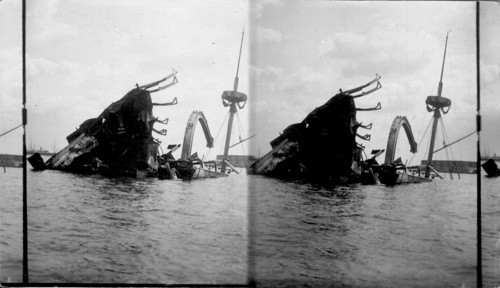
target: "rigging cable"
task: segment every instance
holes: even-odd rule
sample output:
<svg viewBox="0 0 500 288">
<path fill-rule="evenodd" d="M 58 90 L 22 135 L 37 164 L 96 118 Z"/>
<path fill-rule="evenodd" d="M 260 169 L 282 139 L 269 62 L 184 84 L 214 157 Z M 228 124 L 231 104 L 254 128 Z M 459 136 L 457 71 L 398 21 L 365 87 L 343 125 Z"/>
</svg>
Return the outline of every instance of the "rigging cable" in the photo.
<svg viewBox="0 0 500 288">
<path fill-rule="evenodd" d="M 9 130 L 8 131 L 1 134 L 0 133 L 0 137 L 1 137 L 13 131 L 22 126 L 24 125 L 21 124 L 17 126 L 16 127 Z"/>
<path fill-rule="evenodd" d="M 0 114 L 2 118 L 1 124 L 2 122 L 1 128 L 2 131 L 4 128 L 5 119 L 4 118 L 4 111 L 3 106 L 2 95 L 0 92 Z M 4 141 L 4 150 L 7 150 L 7 143 L 5 138 Z M 0 137 L 2 136 L 1 134 Z M 5 170 L 5 167 L 4 168 Z"/>
<path fill-rule="evenodd" d="M 451 156 L 451 166 L 452 164 L 454 168 L 455 166 L 455 170 L 457 170 L 456 164 L 455 158 L 453 154 L 453 151 L 448 145 L 445 149 L 447 160 L 449 161 L 448 149 L 449 149 Z M 441 117 L 441 124 L 443 133 L 444 143 L 449 143 L 449 140 L 446 129 L 444 125 L 444 121 Z M 452 172 L 452 166 L 449 167 L 450 178 L 453 179 Z M 458 172 L 458 170 L 457 173 L 459 176 Z"/>
<path fill-rule="evenodd" d="M 418 148 L 422 145 L 419 144 L 421 144 L 423 139 L 428 131 L 428 130 L 433 119 L 431 117 L 431 120 L 427 126 L 427 127 L 419 142 L 417 144 L 417 150 L 418 152 Z M 416 154 L 417 153 L 413 153 L 409 161 L 409 164 L 410 166 L 412 162 Z M 424 123 L 422 122 L 421 122 L 422 124 Z M 422 125 L 421 126 L 422 128 Z"/>
<path fill-rule="evenodd" d="M 422 130 L 423 125 L 425 122 L 427 117 L 427 113 L 426 115 L 425 113 L 424 118 L 421 122 L 420 120 L 420 124 L 418 132 L 416 135 L 420 135 Z M 427 132 L 428 129 L 430 125 L 430 122 L 427 127 L 425 132 L 424 133 L 420 142 L 417 142 L 417 152 L 419 147 L 420 143 Z M 413 153 L 409 160 L 409 164 L 410 166 L 414 158 L 415 154 Z"/>
<path fill-rule="evenodd" d="M 214 139 L 214 143 L 216 143 L 216 142 L 225 123 L 228 118 L 230 112 L 228 110 L 228 112 L 221 125 L 220 126 L 219 131 L 217 133 L 215 138 Z M 205 153 L 207 160 L 209 157 L 209 155 L 212 150 L 212 148 L 207 148 L 207 152 Z"/>
<path fill-rule="evenodd" d="M 449 137 L 448 137 L 446 129 L 444 125 L 444 121 L 441 117 L 441 122 L 443 133 L 443 138 L 445 138 L 446 143 L 449 143 Z M 448 146 L 445 150 L 451 149 L 449 150 L 450 152 L 452 161 L 455 161 L 455 158 L 453 154 L 453 150 Z"/>
<path fill-rule="evenodd" d="M 450 74 L 451 87 L 456 87 L 459 85 L 455 85 L 455 75 L 456 75 L 455 71 L 453 67 L 454 63 L 453 61 L 449 61 L 448 66 L 449 64 L 449 72 L 450 70 L 449 76 Z M 454 116 L 459 119 L 460 119 L 459 115 L 463 115 L 460 112 L 460 105 L 456 106 L 454 106 L 453 112 L 453 116 Z M 453 121 L 455 125 L 455 131 L 460 131 L 459 122 L 460 121 Z M 452 102 L 453 103 L 456 99 L 455 95 L 457 95 L 457 93 L 452 93 L 449 97 L 450 100 L 454 99 Z M 458 146 L 459 155 L 461 156 L 462 154 L 461 146 Z M 455 160 L 453 154 L 452 150 L 449 151 L 451 151 L 453 160 Z"/>
<path fill-rule="evenodd" d="M 224 155 L 225 146 L 224 145 L 220 147 L 219 151 L 220 155 Z M 224 143 L 228 140 L 226 139 L 227 135 L 225 134 L 223 135 L 225 135 L 223 139 L 223 143 Z M 231 129 L 231 134 L 232 136 L 233 127 L 231 126 L 232 127 L 228 127 L 228 129 Z M 229 113 L 231 113 L 230 111 Z"/>
<path fill-rule="evenodd" d="M 415 135 L 420 135 L 420 134 L 422 130 L 423 125 L 425 122 L 428 115 L 428 113 L 426 113 L 425 115 L 424 113 L 424 118 L 421 122 L 420 120 L 420 126 L 417 134 Z M 429 124 L 427 128 L 425 129 L 429 129 L 428 128 L 430 124 Z M 425 134 L 427 132 L 424 132 L 424 136 Z M 417 144 L 419 144 L 418 142 Z"/>
<path fill-rule="evenodd" d="M 424 158 L 426 154 L 427 156 L 428 154 L 428 153 L 430 145 L 431 139 L 433 137 L 428 137 L 428 138 L 427 142 L 425 146 L 426 148 L 424 152 Z M 431 118 L 431 122 L 430 121 L 429 125 L 430 126 L 430 122 L 431 124 L 433 122 L 433 118 Z M 423 140 L 423 136 L 422 138 L 421 142 Z M 427 133 L 427 130 L 426 131 Z M 425 134 L 424 135 L 425 137 Z"/>
<path fill-rule="evenodd" d="M 442 121 L 440 121 L 442 133 L 443 139 L 443 145 L 446 145 L 447 141 L 447 138 L 445 134 L 444 127 L 443 123 L 442 118 L 438 119 Z M 445 148 L 446 159 L 449 163 L 450 160 L 448 152 L 448 148 Z M 451 173 L 450 174 L 451 176 Z"/>
<path fill-rule="evenodd" d="M 239 129 L 239 140 L 242 141 L 241 134 L 243 130 L 243 129 L 239 115 L 239 113 L 236 113 Z M 245 153 L 246 149 L 245 149 L 246 147 L 242 145 L 247 145 L 243 142 L 241 142 L 242 146 L 241 145 L 242 149 L 242 154 L 243 152 L 242 156 L 243 155 L 247 154 Z"/>
</svg>

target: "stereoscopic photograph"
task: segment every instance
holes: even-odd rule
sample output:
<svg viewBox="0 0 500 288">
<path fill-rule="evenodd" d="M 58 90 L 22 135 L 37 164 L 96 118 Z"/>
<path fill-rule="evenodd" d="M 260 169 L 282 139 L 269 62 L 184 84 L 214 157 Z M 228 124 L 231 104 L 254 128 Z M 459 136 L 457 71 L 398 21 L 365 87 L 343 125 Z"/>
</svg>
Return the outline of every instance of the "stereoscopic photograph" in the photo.
<svg viewBox="0 0 500 288">
<path fill-rule="evenodd" d="M 0 170 L 2 198 L 0 209 L 0 280 L 3 286 L 36 285 L 102 286 L 207 285 L 269 287 L 495 287 L 500 285 L 500 197 L 499 191 L 500 137 L 498 133 L 500 78 L 500 5 L 496 2 L 452 1 L 146 0 L 64 1 L 2 0 L 0 6 Z"/>
</svg>

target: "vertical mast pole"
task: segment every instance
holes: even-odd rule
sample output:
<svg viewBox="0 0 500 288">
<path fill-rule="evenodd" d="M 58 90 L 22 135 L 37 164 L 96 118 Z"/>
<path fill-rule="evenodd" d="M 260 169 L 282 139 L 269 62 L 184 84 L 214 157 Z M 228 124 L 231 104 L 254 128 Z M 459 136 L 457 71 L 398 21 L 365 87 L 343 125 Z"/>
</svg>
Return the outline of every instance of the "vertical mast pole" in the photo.
<svg viewBox="0 0 500 288">
<path fill-rule="evenodd" d="M 426 169 L 425 176 L 427 179 L 430 175 L 430 166 L 432 163 L 434 150 L 436 134 L 437 126 L 438 121 L 441 116 L 438 108 L 436 108 L 434 112 L 431 139 Z"/>
<path fill-rule="evenodd" d="M 228 123 L 228 127 L 225 144 L 223 157 L 223 161 L 221 165 L 221 172 L 224 172 L 226 168 L 226 162 L 224 162 L 228 160 L 228 153 L 230 142 L 232 127 L 233 122 L 234 114 L 237 110 L 236 105 L 233 101 L 230 106 L 230 113 Z"/>
<path fill-rule="evenodd" d="M 244 35 L 244 30 L 243 28 L 242 35 L 240 46 L 238 61 L 237 67 L 236 74 L 234 82 L 234 86 L 233 90 L 236 92 L 237 91 L 239 78 L 238 79 L 239 71 L 240 61 L 241 57 L 242 47 Z"/>
<path fill-rule="evenodd" d="M 28 275 L 28 243 L 27 239 L 28 235 L 27 223 L 28 219 L 27 214 L 27 160 L 26 137 L 27 112 L 26 107 L 26 0 L 22 0 L 22 5 L 22 62 L 23 68 L 22 72 L 23 86 L 22 105 L 23 103 L 22 113 L 23 135 L 23 284 L 28 284 L 29 280 Z"/>
<path fill-rule="evenodd" d="M 445 60 L 447 48 L 448 36 L 449 32 L 448 30 L 446 38 L 444 54 L 443 58 L 442 67 L 440 78 L 438 89 L 438 97 L 441 97 L 442 88 L 443 84 L 442 81 L 444 69 Z"/>
<path fill-rule="evenodd" d="M 477 232 L 477 280 L 476 287 L 483 287 L 482 278 L 482 217 L 481 219 L 482 211 L 481 188 L 481 168 L 480 145 L 481 126 L 480 105 L 480 97 L 481 93 L 480 88 L 480 2 L 476 0 L 476 69 L 477 107 L 476 123 L 477 129 L 477 135 L 478 135 L 476 147 L 477 151 L 477 160 L 476 162 L 477 176 L 476 180 L 477 184 L 477 224 L 476 222 Z"/>
<path fill-rule="evenodd" d="M 439 107 L 435 107 L 433 118 L 433 124 L 432 128 L 431 139 L 428 156 L 426 169 L 425 173 L 425 177 L 428 178 L 430 175 L 430 165 L 432 165 L 433 156 L 434 152 L 435 141 L 437 129 L 437 125 L 438 121 L 441 116 L 440 109 Z M 442 89 L 443 85 L 442 81 L 444 69 L 445 60 L 447 48 L 448 36 L 448 31 L 446 38 L 442 67 L 439 84 L 438 85 L 438 93 L 437 98 L 441 97 Z"/>
<path fill-rule="evenodd" d="M 230 107 L 230 113 L 228 123 L 228 127 L 227 131 L 225 144 L 224 149 L 223 160 L 221 166 L 221 172 L 224 172 L 226 168 L 226 162 L 224 162 L 228 160 L 228 153 L 230 144 L 231 134 L 233 122 L 234 115 L 237 111 L 236 104 L 235 102 L 231 102 Z M 244 34 L 244 30 L 243 29 L 240 47 L 237 67 L 236 74 L 234 81 L 233 92 L 237 92 L 239 78 L 238 78 L 242 47 Z"/>
</svg>

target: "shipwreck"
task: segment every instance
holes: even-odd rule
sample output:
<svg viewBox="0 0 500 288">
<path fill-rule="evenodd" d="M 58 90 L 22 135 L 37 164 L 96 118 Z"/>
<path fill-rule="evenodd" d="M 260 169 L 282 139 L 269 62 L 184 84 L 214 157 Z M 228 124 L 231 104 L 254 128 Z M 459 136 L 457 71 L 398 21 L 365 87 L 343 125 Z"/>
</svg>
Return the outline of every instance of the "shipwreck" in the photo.
<svg viewBox="0 0 500 288">
<path fill-rule="evenodd" d="M 417 146 L 408 119 L 403 116 L 397 116 L 391 125 L 386 149 L 373 150 L 369 159 L 366 155 L 364 146 L 355 140 L 360 139 L 369 142 L 371 135 L 359 135 L 358 129 L 371 129 L 372 123 L 365 125 L 357 121 L 356 115 L 358 111 L 372 111 L 381 109 L 380 101 L 374 108 L 356 108 L 355 99 L 377 91 L 382 87 L 379 81 L 381 77 L 377 73 L 375 78 L 366 84 L 353 89 L 342 91 L 333 96 L 323 105 L 316 108 L 301 122 L 288 126 L 280 136 L 270 142 L 272 150 L 250 166 L 248 173 L 293 180 L 302 180 L 319 183 L 344 184 L 356 182 L 366 184 L 381 183 L 390 186 L 405 183 L 416 183 L 427 182 L 436 177 L 444 179 L 433 166 L 433 155 L 437 152 L 446 148 L 476 133 L 475 131 L 455 141 L 448 144 L 444 141 L 444 147 L 434 150 L 438 120 L 450 110 L 451 100 L 442 96 L 444 66 L 448 40 L 447 33 L 437 96 L 428 96 L 425 103 L 428 112 L 433 112 L 431 138 L 428 157 L 425 165 L 407 167 L 399 158 L 395 160 L 395 154 L 399 131 L 402 126 L 407 134 L 411 153 L 417 153 Z M 483 167 L 489 175 L 496 175 L 500 174 L 494 162 L 488 161 Z M 380 165 L 375 158 L 385 152 L 385 161 Z M 375 87 L 367 91 L 363 90 L 377 83 Z M 450 178 L 452 172 L 450 167 Z"/>
<path fill-rule="evenodd" d="M 371 157 L 366 156 L 365 147 L 356 140 L 370 141 L 371 134 L 359 135 L 359 128 L 371 130 L 373 123 L 365 125 L 357 120 L 357 111 L 373 111 L 382 109 L 380 102 L 373 108 L 356 108 L 355 99 L 370 94 L 382 88 L 380 81 L 381 77 L 377 74 L 375 78 L 366 84 L 346 91 L 341 90 L 324 104 L 313 110 L 302 122 L 290 125 L 284 130 L 282 134 L 270 142 L 272 150 L 249 166 L 249 173 L 290 180 L 295 180 L 325 184 L 339 184 L 360 183 L 368 185 L 381 183 L 390 186 L 405 183 L 418 183 L 432 181 L 414 173 L 410 173 L 399 157 L 395 159 L 396 146 L 400 129 L 404 128 L 410 145 L 410 152 L 417 153 L 417 146 L 410 125 L 406 117 L 402 116 L 397 116 L 391 125 L 386 149 L 371 150 Z M 379 164 L 376 158 L 385 152 L 385 161 Z M 363 92 L 363 90 L 377 83 L 375 87 Z"/>
<path fill-rule="evenodd" d="M 140 86 L 138 84 L 123 97 L 110 105 L 98 116 L 85 121 L 72 133 L 67 136 L 68 145 L 44 162 L 41 156 L 37 152 L 28 159 L 34 170 L 52 169 L 78 173 L 97 173 L 109 176 L 156 177 L 163 179 L 191 179 L 201 161 L 194 152 L 191 156 L 192 135 L 194 122 L 199 121 L 203 127 L 209 148 L 213 143 L 206 119 L 202 112 L 195 111 L 189 119 L 184 140 L 184 148 L 181 158 L 175 159 L 171 154 L 182 146 L 178 144 L 168 145 L 168 153 L 160 154 L 160 140 L 153 138 L 153 133 L 165 136 L 167 132 L 166 128 L 155 129 L 155 123 L 164 126 L 168 124 L 168 118 L 162 119 L 153 115 L 153 106 L 168 106 L 177 104 L 176 96 L 171 102 L 163 103 L 153 103 L 150 94 L 161 91 L 179 82 L 176 77 L 177 71 L 173 70 L 171 74 L 161 80 Z M 160 85 L 168 80 L 166 85 Z"/>
<path fill-rule="evenodd" d="M 500 175 L 500 170 L 494 160 L 495 159 L 488 159 L 485 163 L 481 164 L 487 175 L 485 176 L 490 178 L 495 177 L 499 177 Z"/>
<path fill-rule="evenodd" d="M 160 146 L 161 142 L 153 137 L 153 133 L 163 136 L 167 135 L 167 128 L 156 129 L 155 124 L 166 126 L 170 118 L 160 119 L 153 115 L 153 106 L 175 106 L 178 102 L 176 96 L 171 102 L 163 103 L 153 103 L 150 94 L 161 91 L 178 83 L 175 70 L 165 78 L 142 86 L 137 85 L 119 100 L 109 105 L 99 116 L 86 120 L 72 133 L 67 136 L 68 145 L 44 162 L 39 152 L 27 158 L 35 171 L 50 169 L 79 173 L 92 174 L 96 173 L 108 176 L 126 176 L 139 178 L 148 177 L 156 177 L 160 179 L 178 179 L 189 180 L 199 178 L 212 178 L 225 177 L 232 172 L 239 173 L 229 161 L 228 156 L 228 149 L 251 138 L 252 136 L 235 144 L 230 145 L 231 132 L 234 115 L 246 105 L 247 95 L 238 91 L 238 77 L 244 34 L 244 29 L 242 34 L 237 67 L 234 81 L 233 90 L 224 91 L 221 97 L 223 106 L 229 108 L 229 119 L 223 157 L 222 161 L 204 161 L 198 157 L 197 152 L 192 153 L 192 146 L 197 124 L 201 124 L 208 148 L 213 148 L 214 140 L 211 134 L 207 120 L 202 111 L 193 111 L 188 120 L 182 144 L 172 144 L 167 146 L 168 151 L 164 153 Z M 175 159 L 172 153 L 182 147 L 180 159 Z"/>
<path fill-rule="evenodd" d="M 290 125 L 284 130 L 282 134 L 270 142 L 272 150 L 252 164 L 249 169 L 249 174 L 259 174 L 279 178 L 294 180 L 302 180 L 323 183 L 373 182 L 373 172 L 369 170 L 370 166 L 377 165 L 375 157 L 380 155 L 383 151 L 377 151 L 372 158 L 363 161 L 362 154 L 365 147 L 356 141 L 357 138 L 368 141 L 372 135 L 359 135 L 358 129 L 371 129 L 372 123 L 365 125 L 357 121 L 356 115 L 357 111 L 373 111 L 381 109 L 380 101 L 374 108 L 357 108 L 353 99 L 364 96 L 379 90 L 382 86 L 379 81 L 381 77 L 377 74 L 375 78 L 366 84 L 350 90 L 340 91 L 323 105 L 313 110 L 302 122 Z M 364 89 L 375 84 L 374 88 L 363 92 Z"/>
</svg>

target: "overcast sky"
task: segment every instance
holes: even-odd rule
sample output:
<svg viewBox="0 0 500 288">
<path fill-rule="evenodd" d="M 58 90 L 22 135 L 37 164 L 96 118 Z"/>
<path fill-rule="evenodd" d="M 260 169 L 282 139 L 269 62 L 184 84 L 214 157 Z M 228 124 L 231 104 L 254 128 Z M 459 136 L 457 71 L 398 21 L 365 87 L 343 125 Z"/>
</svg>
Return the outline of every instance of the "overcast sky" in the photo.
<svg viewBox="0 0 500 288">
<path fill-rule="evenodd" d="M 193 110 L 203 110 L 215 138 L 227 113 L 220 100 L 221 92 L 232 88 L 236 67 L 241 31 L 246 29 L 240 73 L 239 90 L 249 96 L 249 103 L 239 114 L 242 131 L 234 130 L 232 143 L 257 132 L 257 137 L 233 149 L 231 154 L 264 154 L 270 150 L 269 142 L 290 124 L 299 122 L 316 107 L 323 104 L 341 88 L 345 90 L 369 82 L 377 73 L 382 76 L 382 89 L 355 102 L 358 107 L 365 108 L 381 103 L 382 111 L 358 112 L 358 122 L 373 123 L 373 130 L 360 130 L 361 134 L 372 133 L 372 140 L 368 142 L 358 139 L 368 150 L 385 148 L 391 123 L 396 116 L 403 115 L 409 119 L 420 151 L 411 164 L 419 163 L 427 149 L 429 134 L 421 141 L 422 136 L 433 115 L 425 109 L 425 97 L 437 94 L 446 33 L 451 29 L 443 81 L 443 96 L 452 100 L 451 111 L 443 117 L 449 142 L 475 131 L 476 97 L 475 2 L 438 2 L 280 1 L 276 0 L 254 1 L 56 1 L 41 1 L 27 1 L 27 89 L 29 116 L 28 142 L 52 150 L 54 144 L 59 150 L 66 145 L 65 137 L 86 119 L 95 117 L 112 102 L 120 98 L 137 83 L 143 84 L 165 77 L 174 67 L 178 72 L 179 83 L 173 87 L 153 95 L 153 102 L 171 101 L 176 96 L 180 103 L 176 106 L 154 108 L 154 115 L 170 118 L 167 137 L 157 136 L 165 144 L 182 143 L 187 119 Z M 3 0 L 0 4 L 0 105 L 1 113 L 0 132 L 20 124 L 21 94 L 21 1 Z M 500 136 L 494 125 L 500 121 L 499 93 L 500 89 L 499 22 L 500 4 L 482 2 L 481 7 L 481 79 L 483 127 L 481 141 L 491 154 L 500 154 Z M 472 136 L 453 146 L 453 157 L 460 160 L 475 160 L 476 137 Z M 1 153 L 21 153 L 21 129 L 0 139 Z M 401 130 L 397 154 L 405 160 L 411 157 L 408 143 Z M 194 151 L 206 155 L 201 129 L 197 129 Z M 207 158 L 212 158 L 221 153 L 225 131 L 221 130 L 215 147 Z M 438 153 L 436 159 L 447 159 L 446 153 Z M 437 138 L 436 148 L 441 147 L 444 140 Z M 235 127 L 239 127 L 239 121 L 235 118 Z"/>
<path fill-rule="evenodd" d="M 60 150 L 67 144 L 65 137 L 88 118 L 97 117 L 108 105 L 122 97 L 137 84 L 144 84 L 158 80 L 171 73 L 173 67 L 177 70 L 178 84 L 166 90 L 152 94 L 153 102 L 169 102 L 177 96 L 179 104 L 175 106 L 155 107 L 153 113 L 162 119 L 169 117 L 167 136 L 153 135 L 161 140 L 163 149 L 169 144 L 182 144 L 187 121 L 192 111 L 203 110 L 215 138 L 229 109 L 223 107 L 220 98 L 224 90 L 232 90 L 243 28 L 249 30 L 248 17 L 249 8 L 247 1 L 160 1 L 67 1 L 46 0 L 42 1 L 27 1 L 27 92 L 29 117 L 28 144 L 52 150 L 54 145 Z M 1 44 L 2 74 L 1 94 L 4 113 L 1 129 L 5 130 L 20 123 L 21 94 L 20 69 L 21 62 L 19 49 L 21 42 L 20 26 L 1 33 L 7 35 L 10 44 Z M 6 0 L 0 3 L 0 20 L 3 27 L 13 26 L 6 23 L 20 23 L 20 1 Z M 239 78 L 239 90 L 247 94 L 248 88 L 248 36 L 244 43 Z M 1 144 L 2 150 L 12 153 L 20 153 L 20 139 L 22 132 L 18 131 Z M 198 151 L 200 157 L 208 152 L 200 126 L 195 136 L 194 152 Z M 219 144 L 210 153 L 210 159 L 221 153 L 225 134 L 224 130 L 217 139 Z M 243 128 L 248 130 L 248 108 L 244 108 L 239 115 Z M 235 140 L 248 135 L 248 131 L 240 132 L 234 129 Z M 165 127 L 156 123 L 155 128 L 159 130 Z M 239 123 L 235 117 L 236 128 Z M 11 70 L 5 67 L 17 67 Z"/>
<path fill-rule="evenodd" d="M 444 85 L 442 95 L 452 100 L 451 110 L 443 118 L 449 143 L 475 130 L 476 101 L 475 2 L 402 2 L 263 1 L 253 7 L 251 19 L 253 26 L 251 53 L 252 105 L 254 110 L 252 124 L 259 135 L 255 145 L 264 153 L 270 150 L 269 141 L 275 138 L 287 125 L 299 122 L 316 107 L 323 104 L 341 88 L 345 90 L 361 85 L 374 78 L 376 72 L 381 76 L 382 89 L 368 96 L 356 99 L 356 106 L 362 108 L 373 107 L 380 101 L 383 110 L 372 112 L 357 112 L 358 122 L 373 123 L 372 131 L 359 129 L 360 134 L 368 133 L 372 135 L 370 142 L 358 139 L 368 150 L 386 147 L 391 123 L 396 116 L 401 115 L 408 117 L 419 146 L 420 153 L 414 159 L 412 164 L 417 164 L 426 157 L 430 130 L 422 141 L 422 136 L 433 115 L 426 111 L 425 101 L 427 96 L 437 94 L 446 34 L 450 31 L 443 81 Z M 499 36 L 499 5 L 492 3 L 482 3 L 482 32 L 489 40 L 483 43 L 483 95 L 499 94 L 499 45 L 498 38 L 491 39 L 491 35 Z M 476 135 L 456 144 L 448 157 L 460 160 L 475 160 Z M 498 100 L 485 97 L 484 102 L 489 102 L 483 111 L 496 118 L 484 117 L 489 121 L 499 120 Z M 401 129 L 396 156 L 404 156 L 403 161 L 410 158 L 408 141 Z M 500 138 L 489 136 L 484 139 L 490 151 L 500 153 Z M 437 153 L 434 159 L 447 159 L 446 153 Z M 443 147 L 443 139 L 437 138 L 436 148 Z M 492 133 L 493 126 L 485 125 L 485 132 Z"/>
</svg>

